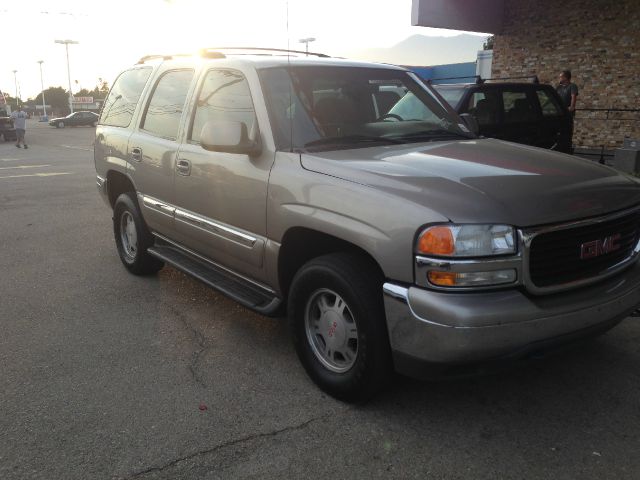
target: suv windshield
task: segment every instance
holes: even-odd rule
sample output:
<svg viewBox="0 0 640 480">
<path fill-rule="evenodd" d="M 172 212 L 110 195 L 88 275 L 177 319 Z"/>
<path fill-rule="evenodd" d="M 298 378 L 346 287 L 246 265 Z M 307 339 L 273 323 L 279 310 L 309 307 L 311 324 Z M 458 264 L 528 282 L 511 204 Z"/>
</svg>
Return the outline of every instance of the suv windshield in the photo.
<svg viewBox="0 0 640 480">
<path fill-rule="evenodd" d="M 439 140 L 454 138 L 473 138 L 457 116 L 440 103 L 437 98 L 416 81 L 414 74 L 400 70 L 352 67 L 306 67 L 299 67 L 263 69 L 260 74 L 278 149 L 318 151 Z"/>
<path fill-rule="evenodd" d="M 458 88 L 454 87 L 446 87 L 437 85 L 433 85 L 433 88 L 451 105 L 455 108 L 461 99 L 464 93 L 465 89 L 463 86 Z"/>
</svg>

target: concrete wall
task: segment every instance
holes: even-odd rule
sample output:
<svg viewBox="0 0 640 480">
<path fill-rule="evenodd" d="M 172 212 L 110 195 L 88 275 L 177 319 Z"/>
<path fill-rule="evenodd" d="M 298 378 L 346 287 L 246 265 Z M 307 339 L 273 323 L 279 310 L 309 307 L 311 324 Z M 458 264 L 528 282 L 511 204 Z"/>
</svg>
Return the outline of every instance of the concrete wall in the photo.
<svg viewBox="0 0 640 480">
<path fill-rule="evenodd" d="M 573 80 L 580 89 L 577 108 L 640 108 L 640 0 L 562 0 L 509 0 L 505 5 L 503 31 L 494 38 L 493 77 L 537 74 L 541 81 L 556 84 L 561 69 L 571 69 Z M 577 112 L 574 140 L 575 145 L 613 148 L 620 145 L 625 135 L 640 139 L 640 113 L 619 113 L 609 115 L 617 120 L 606 121 L 604 113 Z"/>
</svg>

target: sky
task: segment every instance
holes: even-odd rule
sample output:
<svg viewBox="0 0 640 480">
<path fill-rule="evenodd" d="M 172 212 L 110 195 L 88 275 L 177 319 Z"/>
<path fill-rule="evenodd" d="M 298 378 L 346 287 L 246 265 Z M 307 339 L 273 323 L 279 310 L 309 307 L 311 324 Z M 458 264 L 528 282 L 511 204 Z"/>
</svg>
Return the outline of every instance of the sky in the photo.
<svg viewBox="0 0 640 480">
<path fill-rule="evenodd" d="M 101 78 L 111 83 L 120 71 L 136 62 L 140 57 L 150 54 L 195 52 L 201 47 L 246 46 L 305 49 L 297 40 L 308 37 L 316 37 L 309 50 L 357 59 L 359 53 L 369 48 L 384 48 L 393 46 L 411 35 L 452 36 L 462 32 L 411 26 L 411 0 L 102 0 L 0 0 L 0 19 L 4 41 L 0 62 L 0 90 L 15 96 L 14 69 L 21 98 L 35 97 L 41 91 L 39 60 L 43 60 L 42 68 L 45 88 L 56 86 L 68 87 L 65 46 L 55 43 L 55 39 L 70 39 L 80 42 L 69 47 L 72 88 L 74 92 L 82 88 L 93 89 Z M 416 52 L 416 64 L 424 65 L 425 53 Z M 475 52 L 469 52 L 469 61 L 475 60 Z"/>
</svg>

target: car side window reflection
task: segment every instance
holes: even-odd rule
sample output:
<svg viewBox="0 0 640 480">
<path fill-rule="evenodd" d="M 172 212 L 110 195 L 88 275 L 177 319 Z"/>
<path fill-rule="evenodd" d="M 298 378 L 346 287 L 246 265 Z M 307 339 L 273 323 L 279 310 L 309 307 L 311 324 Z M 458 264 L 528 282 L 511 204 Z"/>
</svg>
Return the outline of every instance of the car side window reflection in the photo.
<svg viewBox="0 0 640 480">
<path fill-rule="evenodd" d="M 200 141 L 200 135 L 204 124 L 208 121 L 237 121 L 245 124 L 248 132 L 252 131 L 256 118 L 250 91 L 248 84 L 245 78 L 240 72 L 232 70 L 211 70 L 206 75 L 197 101 L 189 139 L 196 143 Z"/>
<path fill-rule="evenodd" d="M 177 136 L 181 117 L 183 112 L 189 87 L 194 74 L 194 70 L 176 70 L 165 73 L 157 83 L 147 107 L 144 117 L 141 124 L 141 129 L 158 136 L 169 139 L 175 140 Z"/>
</svg>

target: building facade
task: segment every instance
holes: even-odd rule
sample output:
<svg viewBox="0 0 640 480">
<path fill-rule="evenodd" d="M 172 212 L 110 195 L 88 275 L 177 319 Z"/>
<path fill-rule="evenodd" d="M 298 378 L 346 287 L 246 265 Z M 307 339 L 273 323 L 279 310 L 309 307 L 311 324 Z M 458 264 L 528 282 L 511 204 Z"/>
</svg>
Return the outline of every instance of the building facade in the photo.
<svg viewBox="0 0 640 480">
<path fill-rule="evenodd" d="M 495 34 L 493 50 L 492 77 L 537 75 L 542 82 L 557 84 L 559 74 L 564 68 L 572 71 L 574 81 L 580 90 L 575 126 L 574 144 L 584 147 L 613 149 L 621 145 L 625 136 L 640 138 L 640 111 L 609 111 L 608 109 L 640 110 L 640 2 L 636 0 L 565 0 L 561 2 L 546 0 L 484 0 L 473 2 L 475 11 L 469 12 L 469 2 L 462 0 L 414 0 L 412 21 L 414 25 L 482 31 Z"/>
</svg>

